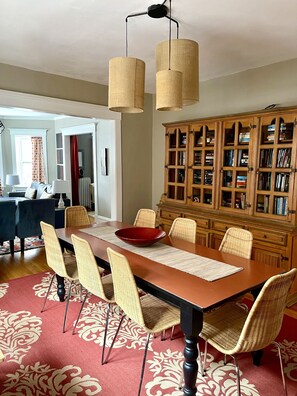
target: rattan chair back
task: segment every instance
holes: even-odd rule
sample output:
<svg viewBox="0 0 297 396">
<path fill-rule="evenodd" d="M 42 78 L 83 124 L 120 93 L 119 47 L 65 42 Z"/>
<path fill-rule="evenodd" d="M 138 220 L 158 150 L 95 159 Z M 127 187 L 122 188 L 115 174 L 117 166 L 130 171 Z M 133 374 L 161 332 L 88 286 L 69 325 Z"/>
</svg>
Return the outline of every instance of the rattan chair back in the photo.
<svg viewBox="0 0 297 396">
<path fill-rule="evenodd" d="M 140 299 L 134 276 L 132 272 L 127 258 L 123 255 L 115 251 L 110 248 L 107 248 L 107 251 L 111 268 L 114 287 L 114 291 L 116 303 L 120 306 L 127 316 L 139 325 L 146 328 L 141 306 Z"/>
<path fill-rule="evenodd" d="M 296 276 L 297 269 L 295 268 L 286 273 L 272 277 L 266 282 L 254 303 L 249 313 L 241 332 L 236 348 L 240 352 L 248 352 L 262 349 L 275 340 L 281 328 L 288 295 L 290 288 Z"/>
<path fill-rule="evenodd" d="M 91 224 L 91 221 L 87 211 L 85 207 L 77 205 L 78 206 L 72 206 L 66 207 L 65 212 L 65 227 L 89 225 Z"/>
<path fill-rule="evenodd" d="M 40 224 L 43 236 L 47 263 L 50 268 L 57 274 L 62 277 L 69 278 L 66 268 L 64 258 L 60 244 L 54 228 L 52 225 L 41 221 Z"/>
<path fill-rule="evenodd" d="M 219 251 L 236 255 L 240 257 L 250 259 L 252 250 L 253 238 L 253 234 L 249 231 L 241 228 L 231 227 L 226 232 L 219 248 Z"/>
<path fill-rule="evenodd" d="M 138 211 L 134 222 L 133 225 L 139 227 L 144 227 L 155 228 L 156 220 L 156 214 L 154 210 L 150 209 L 139 209 Z"/>
<path fill-rule="evenodd" d="M 114 303 L 113 293 L 113 289 L 111 284 L 110 290 L 106 290 L 103 285 L 101 275 L 100 267 L 98 265 L 95 258 L 91 247 L 88 241 L 75 235 L 71 236 L 77 263 L 79 281 L 83 287 L 93 294 L 99 297 L 108 302 Z"/>
<path fill-rule="evenodd" d="M 192 219 L 177 217 L 173 222 L 169 232 L 169 236 L 175 237 L 189 242 L 196 243 L 196 231 L 197 227 L 196 222 Z"/>
</svg>

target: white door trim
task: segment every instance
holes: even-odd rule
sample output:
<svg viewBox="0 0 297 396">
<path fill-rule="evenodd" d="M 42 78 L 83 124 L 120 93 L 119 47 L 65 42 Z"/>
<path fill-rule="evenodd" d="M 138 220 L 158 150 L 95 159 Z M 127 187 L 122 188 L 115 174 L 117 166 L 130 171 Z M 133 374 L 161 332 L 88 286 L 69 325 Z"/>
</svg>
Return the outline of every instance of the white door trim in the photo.
<svg viewBox="0 0 297 396">
<path fill-rule="evenodd" d="M 115 121 L 115 140 L 116 146 L 115 151 L 117 156 L 116 163 L 117 170 L 115 184 L 117 187 L 115 192 L 116 202 L 115 206 L 112 211 L 112 220 L 122 220 L 122 182 L 121 177 L 122 173 L 121 148 L 121 113 L 112 112 L 105 106 L 91 104 L 66 100 L 55 98 L 29 94 L 3 90 L 0 90 L 0 106 L 14 107 L 18 107 L 51 113 L 68 115 L 76 117 L 83 117 L 99 119 L 109 119 Z"/>
</svg>

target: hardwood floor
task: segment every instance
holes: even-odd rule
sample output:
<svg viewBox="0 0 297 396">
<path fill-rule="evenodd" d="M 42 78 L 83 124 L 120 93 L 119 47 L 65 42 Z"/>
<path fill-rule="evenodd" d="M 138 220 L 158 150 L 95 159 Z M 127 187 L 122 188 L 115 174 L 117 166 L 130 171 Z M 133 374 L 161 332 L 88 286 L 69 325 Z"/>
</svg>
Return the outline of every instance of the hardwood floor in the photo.
<svg viewBox="0 0 297 396">
<path fill-rule="evenodd" d="M 19 252 L 15 253 L 13 256 L 10 254 L 0 255 L 0 282 L 5 282 L 11 279 L 19 278 L 24 276 L 42 272 L 50 270 L 46 262 L 45 252 L 45 248 L 35 248 L 37 249 L 26 250 L 23 254 Z"/>
<path fill-rule="evenodd" d="M 23 254 L 19 252 L 14 254 L 14 256 L 7 254 L 0 256 L 0 282 L 5 282 L 9 280 L 46 271 L 50 270 L 46 262 L 45 252 L 45 248 L 35 248 L 37 249 L 26 250 Z M 293 306 L 286 310 L 286 313 L 295 318 L 297 318 L 297 304 L 293 305 Z"/>
</svg>

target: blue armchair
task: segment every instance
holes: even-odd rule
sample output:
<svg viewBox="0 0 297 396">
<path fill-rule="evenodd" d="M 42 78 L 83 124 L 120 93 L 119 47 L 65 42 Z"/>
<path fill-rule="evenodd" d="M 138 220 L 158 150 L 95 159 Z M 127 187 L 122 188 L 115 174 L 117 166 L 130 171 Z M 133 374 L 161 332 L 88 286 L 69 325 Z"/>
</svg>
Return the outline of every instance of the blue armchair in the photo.
<svg viewBox="0 0 297 396">
<path fill-rule="evenodd" d="M 25 251 L 24 250 L 24 239 L 28 237 L 37 236 L 43 235 L 40 226 L 40 220 L 55 226 L 55 199 L 33 199 L 31 200 L 26 200 L 18 202 L 16 213 L 16 236 L 20 237 L 21 247 L 21 252 Z"/>
<path fill-rule="evenodd" d="M 14 254 L 14 248 L 15 228 L 16 206 L 15 200 L 9 201 L 0 201 L 0 242 L 2 245 L 4 241 L 10 241 L 10 250 L 11 254 Z"/>
</svg>

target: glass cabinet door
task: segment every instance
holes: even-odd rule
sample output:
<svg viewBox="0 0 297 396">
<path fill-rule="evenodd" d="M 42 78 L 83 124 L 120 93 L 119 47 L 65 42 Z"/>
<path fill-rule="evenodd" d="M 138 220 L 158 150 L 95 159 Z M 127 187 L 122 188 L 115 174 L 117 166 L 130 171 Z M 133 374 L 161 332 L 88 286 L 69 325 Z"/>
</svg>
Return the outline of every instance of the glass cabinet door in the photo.
<svg viewBox="0 0 297 396">
<path fill-rule="evenodd" d="M 255 215 L 265 217 L 271 217 L 291 221 L 292 217 L 293 198 L 293 193 L 296 160 L 295 151 L 293 151 L 293 140 L 295 140 L 296 114 L 283 114 L 261 117 L 259 121 L 259 147 L 257 159 L 256 184 L 255 205 Z"/>
<path fill-rule="evenodd" d="M 194 124 L 190 126 L 189 162 L 188 179 L 188 204 L 196 206 L 201 206 L 214 207 L 215 203 L 214 195 L 215 175 L 216 149 L 217 146 L 216 141 L 218 133 L 218 122 L 207 122 L 203 123 Z"/>
<path fill-rule="evenodd" d="M 169 127 L 166 131 L 166 151 L 165 174 L 165 189 L 166 199 L 181 202 L 185 202 L 186 200 L 187 164 L 188 131 L 188 126 L 180 126 L 178 127 Z"/>
<path fill-rule="evenodd" d="M 230 210 L 240 212 L 249 212 L 251 205 L 249 201 L 249 192 L 251 183 L 252 171 L 252 156 L 251 143 L 255 133 L 255 126 L 252 118 L 244 118 L 224 121 L 222 128 L 222 147 L 221 160 L 220 177 L 219 208 L 222 210 Z"/>
</svg>

